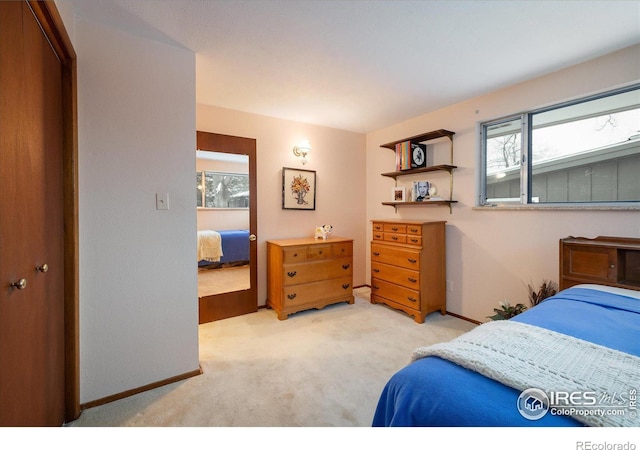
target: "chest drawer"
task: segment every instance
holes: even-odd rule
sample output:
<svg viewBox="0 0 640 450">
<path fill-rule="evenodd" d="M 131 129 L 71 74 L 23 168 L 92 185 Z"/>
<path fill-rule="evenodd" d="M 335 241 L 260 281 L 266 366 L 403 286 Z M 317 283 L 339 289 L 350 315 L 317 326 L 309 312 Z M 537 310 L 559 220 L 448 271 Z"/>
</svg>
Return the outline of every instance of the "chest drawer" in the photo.
<svg viewBox="0 0 640 450">
<path fill-rule="evenodd" d="M 415 225 L 407 225 L 407 234 L 416 236 L 420 236 L 422 233 L 422 227 Z"/>
<path fill-rule="evenodd" d="M 383 229 L 384 232 L 387 233 L 406 234 L 407 230 L 407 226 L 403 224 L 397 224 L 391 223 L 393 224 L 384 224 Z"/>
<path fill-rule="evenodd" d="M 373 222 L 372 229 L 374 233 L 377 232 L 378 232 L 382 233 L 384 230 L 384 224 L 376 222 Z"/>
<path fill-rule="evenodd" d="M 419 309 L 420 307 L 420 293 L 418 291 L 374 278 L 372 281 L 372 294 L 386 298 L 405 306 L 412 308 Z"/>
<path fill-rule="evenodd" d="M 343 277 L 352 275 L 352 265 L 350 257 L 337 259 L 321 260 L 313 262 L 306 262 L 294 264 L 285 264 L 283 267 L 283 285 L 289 285 L 299 284 L 331 278 Z"/>
<path fill-rule="evenodd" d="M 420 282 L 420 273 L 417 271 L 375 262 L 371 262 L 372 277 L 387 281 L 407 287 L 417 290 L 419 290 Z"/>
<path fill-rule="evenodd" d="M 383 244 L 371 243 L 371 261 L 384 263 L 414 270 L 420 270 L 420 251 L 406 248 L 401 248 Z"/>
<path fill-rule="evenodd" d="M 402 243 L 406 243 L 406 237 L 408 237 L 404 234 L 386 233 L 385 231 L 384 236 L 384 240 L 389 242 Z"/>
</svg>

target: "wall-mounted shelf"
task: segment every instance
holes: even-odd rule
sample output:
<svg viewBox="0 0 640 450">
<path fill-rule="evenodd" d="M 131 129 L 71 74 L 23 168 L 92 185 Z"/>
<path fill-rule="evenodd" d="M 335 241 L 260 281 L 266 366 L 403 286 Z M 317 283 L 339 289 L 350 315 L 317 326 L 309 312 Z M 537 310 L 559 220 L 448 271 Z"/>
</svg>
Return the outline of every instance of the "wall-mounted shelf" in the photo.
<svg viewBox="0 0 640 450">
<path fill-rule="evenodd" d="M 451 204 L 458 202 L 454 200 L 424 200 L 426 201 L 416 202 L 412 201 L 408 202 L 382 202 L 383 205 L 394 206 L 428 206 L 441 205 L 439 206 L 446 205 L 451 206 Z"/>
<path fill-rule="evenodd" d="M 457 166 L 449 165 L 437 165 L 427 167 L 393 172 L 381 173 L 382 176 L 390 177 L 395 179 L 399 176 L 403 176 L 412 174 L 430 172 L 442 171 L 446 171 L 451 173 L 452 170 L 457 168 Z"/>
<path fill-rule="evenodd" d="M 438 205 L 443 206 L 449 206 L 450 214 L 452 211 L 452 204 L 458 202 L 453 200 L 453 170 L 457 168 L 453 163 L 453 136 L 455 133 L 444 129 L 440 129 L 381 145 L 381 147 L 396 151 L 396 145 L 407 141 L 416 144 L 431 141 L 442 138 L 447 138 L 451 141 L 449 148 L 450 152 L 449 156 L 450 164 L 444 164 L 384 173 L 380 175 L 392 178 L 396 181 L 396 188 L 398 177 L 420 173 L 448 171 L 450 182 L 449 199 L 445 200 L 424 201 L 420 202 L 411 201 L 407 202 L 382 202 L 383 205 L 393 206 L 397 209 L 398 206 L 434 206 Z"/>
</svg>

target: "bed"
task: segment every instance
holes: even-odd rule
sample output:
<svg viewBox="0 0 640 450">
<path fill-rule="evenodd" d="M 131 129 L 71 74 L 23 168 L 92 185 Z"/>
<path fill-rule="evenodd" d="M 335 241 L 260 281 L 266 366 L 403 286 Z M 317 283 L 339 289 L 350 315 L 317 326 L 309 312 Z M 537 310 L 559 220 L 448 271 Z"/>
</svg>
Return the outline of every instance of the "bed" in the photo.
<svg viewBox="0 0 640 450">
<path fill-rule="evenodd" d="M 640 426 L 636 401 L 636 390 L 640 388 L 640 292 L 621 288 L 582 284 L 566 289 L 509 320 L 483 324 L 448 343 L 416 349 L 408 365 L 393 375 L 382 390 L 374 415 L 373 426 L 504 427 Z M 495 368 L 485 353 L 498 353 L 500 360 L 512 358 L 501 355 L 511 353 L 511 341 L 522 347 L 514 350 L 517 360 L 509 371 Z M 552 366 L 539 366 L 535 360 L 537 351 L 544 358 L 557 358 Z M 544 334 L 559 340 L 557 349 L 545 348 Z M 506 332 L 513 329 L 524 330 L 526 336 L 515 341 Z M 489 339 L 497 339 L 498 350 L 486 344 Z M 562 389 L 576 392 L 573 397 L 562 393 Z M 546 393 L 547 404 L 530 403 L 544 399 Z M 497 330 L 502 337 L 488 337 Z M 522 395 L 533 390 L 534 397 Z M 549 385 L 548 377 L 556 381 Z M 596 411 L 604 411 L 601 418 Z"/>
<path fill-rule="evenodd" d="M 204 267 L 247 264 L 250 258 L 249 251 L 249 230 L 223 230 L 219 231 L 209 230 L 198 231 L 198 247 L 197 251 L 198 267 Z"/>
</svg>

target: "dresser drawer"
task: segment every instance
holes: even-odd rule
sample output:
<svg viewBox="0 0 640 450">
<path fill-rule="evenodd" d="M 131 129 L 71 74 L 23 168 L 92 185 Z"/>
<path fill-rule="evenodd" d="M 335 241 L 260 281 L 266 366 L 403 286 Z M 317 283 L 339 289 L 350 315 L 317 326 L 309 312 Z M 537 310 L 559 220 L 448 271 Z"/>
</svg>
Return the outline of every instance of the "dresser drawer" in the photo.
<svg viewBox="0 0 640 450">
<path fill-rule="evenodd" d="M 317 245 L 308 246 L 306 252 L 306 256 L 307 260 L 315 260 L 329 258 L 331 257 L 331 244 L 319 244 Z"/>
<path fill-rule="evenodd" d="M 420 293 L 418 291 L 394 284 L 378 279 L 372 277 L 371 286 L 372 284 L 371 290 L 372 294 L 389 299 L 405 306 L 415 309 L 420 309 Z"/>
<path fill-rule="evenodd" d="M 353 243 L 332 243 L 331 246 L 331 251 L 332 257 L 338 258 L 345 257 L 351 257 L 353 253 Z"/>
<path fill-rule="evenodd" d="M 376 278 L 387 281 L 417 290 L 419 290 L 420 282 L 420 272 L 412 270 L 375 262 L 371 263 L 372 278 Z"/>
<path fill-rule="evenodd" d="M 416 270 L 420 270 L 420 250 L 415 250 L 387 245 L 372 243 L 371 246 L 371 262 L 379 262 L 411 269 Z"/>
<path fill-rule="evenodd" d="M 320 260 L 313 262 L 306 262 L 294 264 L 283 264 L 283 285 L 289 285 L 300 284 L 332 278 L 338 278 L 352 275 L 352 263 L 351 258 L 347 258 Z"/>
<path fill-rule="evenodd" d="M 372 226 L 372 230 L 375 232 L 383 232 L 384 230 L 384 224 L 376 222 L 374 222 Z"/>
<path fill-rule="evenodd" d="M 384 240 L 386 241 L 398 243 L 406 243 L 407 238 L 406 234 L 400 234 L 384 232 Z"/>
<path fill-rule="evenodd" d="M 339 279 L 326 280 L 291 286 L 284 287 L 284 308 L 293 307 L 328 299 L 341 298 L 352 296 L 352 277 L 337 278 Z"/>
<path fill-rule="evenodd" d="M 301 247 L 288 247 L 282 248 L 283 256 L 283 262 L 286 263 L 305 261 L 306 259 L 307 248 L 305 245 Z"/>
<path fill-rule="evenodd" d="M 386 233 L 397 233 L 406 234 L 407 230 L 407 226 L 403 224 L 388 223 L 383 225 L 383 231 Z"/>
<path fill-rule="evenodd" d="M 420 236 L 422 233 L 422 228 L 421 226 L 413 225 L 407 225 L 407 234 L 416 236 Z"/>
<path fill-rule="evenodd" d="M 407 234 L 406 239 L 406 243 L 420 247 L 422 247 L 422 237 L 418 235 L 415 235 Z"/>
</svg>

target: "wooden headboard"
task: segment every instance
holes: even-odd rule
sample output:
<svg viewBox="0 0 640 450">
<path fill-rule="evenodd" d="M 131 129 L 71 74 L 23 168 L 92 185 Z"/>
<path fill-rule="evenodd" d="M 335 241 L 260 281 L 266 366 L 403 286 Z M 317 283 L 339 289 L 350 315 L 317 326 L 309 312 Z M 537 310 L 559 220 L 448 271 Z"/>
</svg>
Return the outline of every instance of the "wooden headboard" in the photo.
<svg viewBox="0 0 640 450">
<path fill-rule="evenodd" d="M 625 288 L 640 291 L 640 239 L 635 238 L 600 236 L 592 239 L 580 237 L 568 237 L 560 240 L 559 286 L 560 290 L 579 284 L 588 283 Z"/>
</svg>

